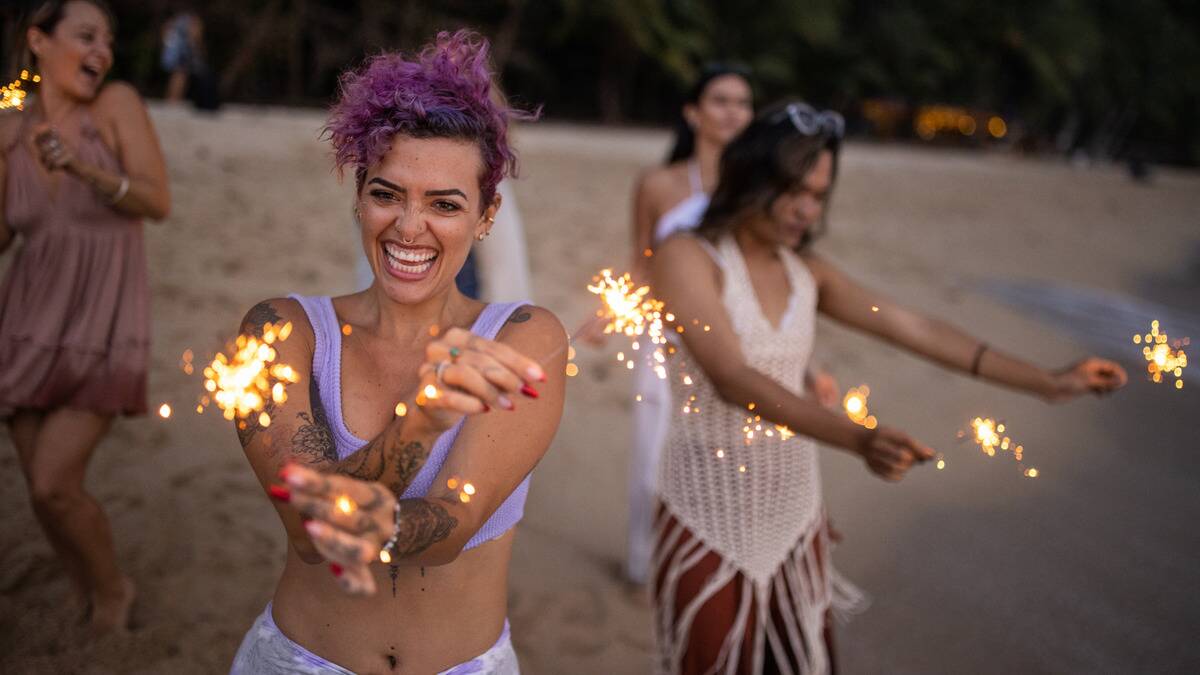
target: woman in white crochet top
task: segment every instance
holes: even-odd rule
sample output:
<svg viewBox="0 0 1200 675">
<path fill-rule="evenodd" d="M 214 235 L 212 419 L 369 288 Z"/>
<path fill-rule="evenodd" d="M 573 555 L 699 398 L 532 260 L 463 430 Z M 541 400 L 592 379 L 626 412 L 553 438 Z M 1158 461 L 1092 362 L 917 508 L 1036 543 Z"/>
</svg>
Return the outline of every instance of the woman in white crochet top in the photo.
<svg viewBox="0 0 1200 675">
<path fill-rule="evenodd" d="M 674 416 L 661 467 L 653 576 L 659 673 L 821 673 L 833 670 L 827 620 L 831 606 L 853 604 L 855 592 L 832 571 L 816 452 L 816 440 L 861 456 L 870 471 L 887 480 L 900 480 L 913 464 L 931 459 L 933 451 L 901 431 L 883 426 L 870 431 L 823 407 L 806 394 L 802 379 L 812 347 L 816 311 L 947 367 L 1054 401 L 1115 390 L 1126 382 L 1125 372 L 1113 362 L 1091 357 L 1058 371 L 1045 370 L 1000 352 L 948 324 L 899 306 L 857 284 L 807 247 L 824 223 L 824 211 L 834 183 L 844 122 L 836 113 L 818 112 L 800 102 L 765 110 L 725 151 L 711 204 L 695 233 L 674 235 L 657 250 L 654 260 L 654 291 L 685 327 L 676 359 L 693 384 L 673 376 L 674 400 L 689 408 Z M 748 444 L 746 429 L 756 432 Z"/>
</svg>

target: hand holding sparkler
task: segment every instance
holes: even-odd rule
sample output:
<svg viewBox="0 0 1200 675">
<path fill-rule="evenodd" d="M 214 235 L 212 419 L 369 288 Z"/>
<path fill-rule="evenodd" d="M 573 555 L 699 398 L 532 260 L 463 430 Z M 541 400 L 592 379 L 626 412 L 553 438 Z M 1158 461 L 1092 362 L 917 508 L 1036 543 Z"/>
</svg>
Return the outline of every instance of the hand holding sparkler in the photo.
<svg viewBox="0 0 1200 675">
<path fill-rule="evenodd" d="M 1089 357 L 1054 373 L 1052 377 L 1052 392 L 1047 398 L 1053 402 L 1065 401 L 1090 392 L 1096 395 L 1105 395 L 1123 387 L 1127 382 L 1127 375 L 1124 369 L 1116 363 L 1105 359 Z"/>
<path fill-rule="evenodd" d="M 415 401 L 434 429 L 440 431 L 448 430 L 465 415 L 487 412 L 494 406 L 507 410 L 515 409 L 514 400 L 517 394 L 536 399 L 539 395 L 532 383 L 546 381 L 546 376 L 540 365 L 504 344 L 478 336 L 464 329 L 452 328 L 426 346 L 426 359 L 418 371 L 421 377 Z"/>
<path fill-rule="evenodd" d="M 376 583 L 370 565 L 377 560 L 391 562 L 390 554 L 380 553 L 392 537 L 403 538 L 404 519 L 398 514 L 396 497 L 379 483 L 372 483 L 337 475 L 320 473 L 296 464 L 289 464 L 279 473 L 288 487 L 288 501 L 302 513 L 311 514 L 313 519 L 305 522 L 305 528 L 318 552 L 330 563 L 330 568 L 342 589 L 353 595 L 371 595 L 376 591 Z"/>
<path fill-rule="evenodd" d="M 879 427 L 868 432 L 856 450 L 873 473 L 888 481 L 899 481 L 914 463 L 922 463 L 935 457 L 935 452 L 930 448 L 920 443 L 902 431 L 888 427 Z"/>
</svg>

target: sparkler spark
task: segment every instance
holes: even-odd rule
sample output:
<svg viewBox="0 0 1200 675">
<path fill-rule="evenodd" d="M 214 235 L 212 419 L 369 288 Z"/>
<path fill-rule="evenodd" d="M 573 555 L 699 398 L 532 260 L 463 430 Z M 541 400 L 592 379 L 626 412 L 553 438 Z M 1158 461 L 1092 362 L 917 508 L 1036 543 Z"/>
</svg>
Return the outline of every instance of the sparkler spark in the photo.
<svg viewBox="0 0 1200 675">
<path fill-rule="evenodd" d="M 276 361 L 277 353 L 272 344 L 288 339 L 293 325 L 289 322 L 282 325 L 264 324 L 262 338 L 244 334 L 237 338 L 232 355 L 219 352 L 209 366 L 204 369 L 204 387 L 209 392 L 227 420 L 244 420 L 257 413 L 257 422 L 263 426 L 269 426 L 271 419 L 264 409 L 268 401 L 279 403 L 286 401 L 286 386 L 300 381 L 299 375 L 291 366 Z M 202 410 L 208 403 L 208 397 L 203 397 L 197 409 Z"/>
<path fill-rule="evenodd" d="M 23 105 L 28 93 L 24 89 L 24 82 L 28 82 L 37 83 L 41 81 L 40 75 L 34 74 L 30 74 L 28 70 L 22 70 L 18 78 L 4 86 L 0 87 L 0 110 L 13 109 L 23 110 Z"/>
<path fill-rule="evenodd" d="M 990 457 L 994 457 L 998 452 L 1011 451 L 1014 460 L 1025 476 L 1032 478 L 1037 477 L 1039 473 L 1037 469 L 1033 467 L 1025 468 L 1023 462 L 1024 447 L 1006 435 L 1007 428 L 1005 423 L 996 421 L 990 418 L 975 417 L 970 424 L 972 431 L 972 441 L 979 446 L 982 452 Z M 966 438 L 966 432 L 960 430 L 957 436 L 961 439 Z"/>
<path fill-rule="evenodd" d="M 665 361 L 663 350 L 666 340 L 663 329 L 664 318 L 670 322 L 674 317 L 669 314 L 664 314 L 662 302 L 649 297 L 649 286 L 643 286 L 635 288 L 630 273 L 615 277 L 611 269 L 603 269 L 586 289 L 600 297 L 603 304 L 601 309 L 597 311 L 597 317 L 606 321 L 603 333 L 608 334 L 621 334 L 634 339 L 632 350 L 641 351 L 637 339 L 643 337 L 648 338 L 652 347 L 649 354 L 642 356 L 662 380 L 666 378 L 665 368 L 660 367 Z M 632 357 L 626 360 L 625 353 L 620 352 L 617 359 L 626 363 L 626 368 L 631 369 L 635 367 L 635 361 Z"/>
<path fill-rule="evenodd" d="M 843 400 L 843 407 L 848 417 L 855 423 L 868 429 L 875 429 L 877 425 L 877 419 L 869 413 L 868 404 L 868 399 L 870 395 L 870 388 L 865 384 L 856 388 L 852 388 L 848 391 Z"/>
<path fill-rule="evenodd" d="M 1175 377 L 1174 386 L 1181 390 L 1183 386 L 1182 374 L 1187 365 L 1187 355 L 1183 348 L 1190 345 L 1190 338 L 1171 340 L 1165 331 L 1161 331 L 1159 321 L 1153 319 L 1150 331 L 1144 335 L 1138 334 L 1133 336 L 1133 342 L 1140 345 L 1144 342 L 1143 355 L 1147 362 L 1147 371 L 1151 380 L 1156 383 L 1161 383 L 1166 375 Z"/>
</svg>

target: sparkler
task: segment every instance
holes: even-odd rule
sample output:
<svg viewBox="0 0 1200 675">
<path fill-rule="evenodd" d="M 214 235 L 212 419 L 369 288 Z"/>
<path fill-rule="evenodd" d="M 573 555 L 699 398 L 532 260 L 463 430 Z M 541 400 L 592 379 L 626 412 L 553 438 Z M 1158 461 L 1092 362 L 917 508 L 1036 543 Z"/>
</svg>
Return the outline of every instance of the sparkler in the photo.
<svg viewBox="0 0 1200 675">
<path fill-rule="evenodd" d="M 972 441 L 979 446 L 982 452 L 990 457 L 994 457 L 999 452 L 1011 451 L 1013 459 L 1026 477 L 1034 478 L 1039 475 L 1039 471 L 1034 467 L 1025 467 L 1023 463 L 1023 446 L 1015 441 L 1006 434 L 1007 428 L 1005 423 L 988 418 L 975 417 L 970 424 L 972 431 Z M 960 430 L 957 435 L 960 440 L 966 438 L 967 432 Z"/>
<path fill-rule="evenodd" d="M 1133 336 L 1133 344 L 1143 344 L 1143 355 L 1147 362 L 1147 372 L 1154 383 L 1162 383 L 1164 375 L 1175 377 L 1174 386 L 1178 389 L 1183 389 L 1182 371 L 1187 365 L 1187 356 L 1183 348 L 1190 345 L 1190 338 L 1185 338 L 1172 341 L 1166 332 L 1160 330 L 1159 320 L 1152 320 L 1150 332 L 1144 335 L 1138 334 Z"/>
<path fill-rule="evenodd" d="M 23 82 L 39 83 L 41 80 L 40 75 L 34 74 L 31 75 L 28 70 L 22 70 L 19 77 L 7 85 L 0 87 L 0 110 L 16 108 L 14 109 L 23 110 L 23 105 L 28 93 L 23 89 Z"/>
<path fill-rule="evenodd" d="M 663 303 L 648 296 L 650 290 L 648 286 L 635 287 L 629 272 L 615 277 L 611 269 L 603 269 L 586 288 L 601 298 L 603 305 L 597 312 L 597 317 L 605 321 L 604 334 L 622 334 L 635 340 L 630 347 L 634 351 L 641 351 L 640 337 L 648 338 L 651 348 L 649 354 L 642 356 L 646 364 L 653 368 L 660 379 L 666 379 L 664 346 L 666 342 L 662 321 L 674 321 L 674 316 L 663 311 Z M 635 360 L 631 357 L 627 360 L 624 352 L 619 352 L 617 361 L 626 363 L 626 368 L 631 369 L 635 368 Z M 677 326 L 677 332 L 683 332 L 683 326 Z"/>
<path fill-rule="evenodd" d="M 209 366 L 204 369 L 205 387 L 227 420 L 239 419 L 239 425 L 245 424 L 244 420 L 257 413 L 257 421 L 262 426 L 269 426 L 271 419 L 265 408 L 268 402 L 280 404 L 286 401 L 286 385 L 298 382 L 300 377 L 290 365 L 276 362 L 277 353 L 272 344 L 288 339 L 293 325 L 289 322 L 279 326 L 268 323 L 264 325 L 261 338 L 248 335 L 240 335 L 235 342 L 236 349 L 229 356 L 220 351 Z M 201 400 L 200 410 L 208 403 L 206 397 Z"/>
<path fill-rule="evenodd" d="M 875 429 L 877 425 L 877 419 L 869 413 L 868 404 L 868 399 L 870 395 L 870 388 L 864 384 L 856 388 L 851 388 L 844 397 L 843 407 L 848 417 L 855 423 L 868 429 Z"/>
</svg>

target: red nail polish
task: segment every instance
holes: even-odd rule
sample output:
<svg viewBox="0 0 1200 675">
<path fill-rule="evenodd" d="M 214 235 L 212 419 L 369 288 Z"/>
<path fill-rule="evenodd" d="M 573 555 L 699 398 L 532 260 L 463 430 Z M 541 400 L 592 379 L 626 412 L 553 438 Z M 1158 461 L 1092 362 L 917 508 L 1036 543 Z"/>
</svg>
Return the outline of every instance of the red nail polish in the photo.
<svg viewBox="0 0 1200 675">
<path fill-rule="evenodd" d="M 343 568 L 339 564 L 335 563 L 330 563 L 329 567 L 332 574 L 336 577 L 341 577 L 343 573 Z"/>
<path fill-rule="evenodd" d="M 527 384 L 522 386 L 520 390 L 523 395 L 532 399 L 537 399 L 539 396 L 539 392 L 530 385 Z"/>
<path fill-rule="evenodd" d="M 290 491 L 287 487 L 278 485 L 270 485 L 268 489 L 269 495 L 274 499 L 286 503 L 290 501 Z"/>
<path fill-rule="evenodd" d="M 283 465 L 279 470 L 277 474 L 280 480 L 286 481 L 290 465 Z"/>
<path fill-rule="evenodd" d="M 485 402 L 483 405 L 483 412 L 485 413 L 490 412 L 490 408 Z"/>
</svg>

